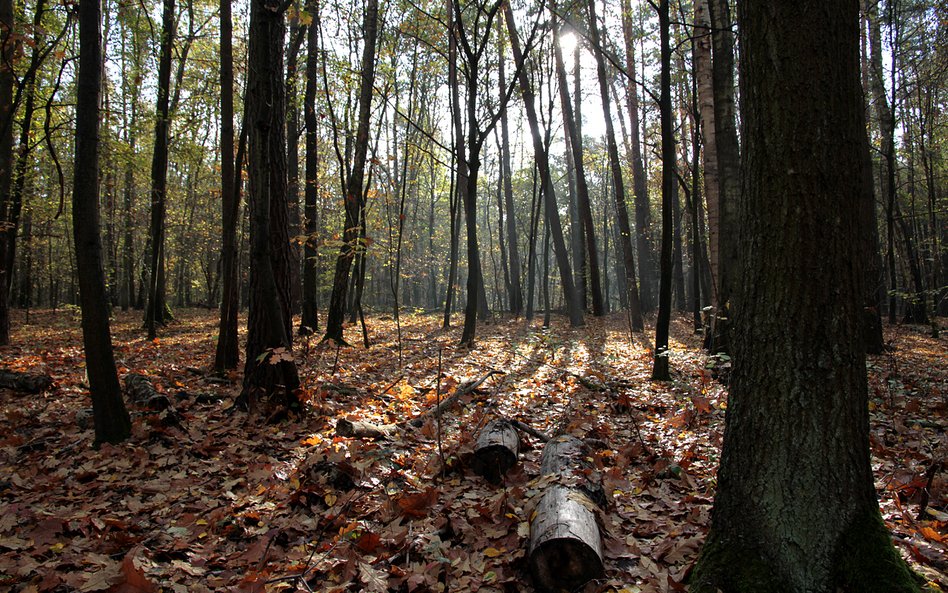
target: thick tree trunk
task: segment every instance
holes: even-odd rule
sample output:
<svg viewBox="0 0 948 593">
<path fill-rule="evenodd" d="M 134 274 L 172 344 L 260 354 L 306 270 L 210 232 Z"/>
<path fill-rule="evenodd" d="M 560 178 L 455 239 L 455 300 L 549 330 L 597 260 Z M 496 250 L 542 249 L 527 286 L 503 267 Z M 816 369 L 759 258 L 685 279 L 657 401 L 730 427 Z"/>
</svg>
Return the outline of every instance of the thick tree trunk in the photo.
<svg viewBox="0 0 948 593">
<path fill-rule="evenodd" d="M 241 403 L 247 405 L 254 400 L 282 391 L 282 403 L 290 409 L 300 406 L 295 391 L 299 386 L 299 377 L 292 351 L 290 279 L 290 249 L 288 231 L 284 76 L 283 63 L 285 14 L 273 10 L 262 0 L 254 0 L 251 6 L 248 62 L 250 66 L 247 87 L 247 124 L 249 128 L 249 196 L 251 227 L 250 303 L 244 377 Z"/>
<path fill-rule="evenodd" d="M 855 1 L 806 0 L 794 3 L 740 3 L 741 89 L 745 152 L 740 217 L 740 278 L 733 338 L 734 363 L 712 527 L 692 577 L 691 592 L 909 592 L 919 591 L 895 550 L 879 514 L 870 463 L 866 373 L 860 314 L 864 297 L 859 218 L 839 214 L 857 210 L 865 195 L 865 120 L 859 80 L 858 17 Z"/>
<path fill-rule="evenodd" d="M 329 308 L 327 313 L 326 332 L 323 339 L 331 339 L 344 344 L 343 327 L 347 289 L 350 271 L 357 248 L 360 216 L 360 206 L 365 174 L 365 166 L 368 149 L 371 106 L 375 73 L 375 58 L 378 34 L 378 0 L 368 0 L 363 23 L 363 34 L 364 40 L 359 98 L 358 121 L 352 168 L 345 182 L 345 216 L 343 232 L 343 244 L 337 259 Z"/>
<path fill-rule="evenodd" d="M 606 128 L 606 142 L 615 196 L 620 236 L 623 250 L 627 297 L 633 330 L 642 331 L 644 327 L 639 299 L 639 292 L 636 283 L 635 263 L 631 240 L 631 227 L 629 223 L 621 165 L 612 119 L 610 98 L 604 58 L 601 52 L 595 52 L 601 99 Z M 588 0 L 590 34 L 595 46 L 601 47 L 598 19 L 595 8 L 595 0 Z"/>
<path fill-rule="evenodd" d="M 239 208 L 238 183 L 235 173 L 234 146 L 235 137 L 233 120 L 234 114 L 234 84 L 233 65 L 231 0 L 221 0 L 220 5 L 221 40 L 220 45 L 221 119 L 221 200 L 222 216 L 221 239 L 221 264 L 222 292 L 218 340 L 216 347 L 214 369 L 219 372 L 237 367 L 239 361 L 238 328 L 238 296 L 239 272 L 237 262 L 237 228 Z"/>
<path fill-rule="evenodd" d="M 73 234 L 75 247 L 86 367 L 92 399 L 96 442 L 120 442 L 129 436 L 131 428 L 130 418 L 125 407 L 117 374 L 109 326 L 110 307 L 108 301 L 102 257 L 98 201 L 99 102 L 102 76 L 101 9 L 98 0 L 82 0 L 79 5 L 79 23 L 80 55 L 76 86 L 76 132 L 73 195 Z"/>
</svg>

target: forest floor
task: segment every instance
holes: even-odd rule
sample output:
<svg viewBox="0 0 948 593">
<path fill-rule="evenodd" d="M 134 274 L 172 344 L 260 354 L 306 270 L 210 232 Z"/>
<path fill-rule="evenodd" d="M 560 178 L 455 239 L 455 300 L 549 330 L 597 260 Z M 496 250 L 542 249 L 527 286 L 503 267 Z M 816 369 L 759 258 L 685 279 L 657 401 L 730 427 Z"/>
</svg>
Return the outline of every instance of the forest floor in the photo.
<svg viewBox="0 0 948 593">
<path fill-rule="evenodd" d="M 401 357 L 391 315 L 368 318 L 370 347 L 337 348 L 309 337 L 295 346 L 308 410 L 304 417 L 269 424 L 267 402 L 255 402 L 250 412 L 229 412 L 239 389 L 239 371 L 219 380 L 208 373 L 217 333 L 217 311 L 182 310 L 156 341 L 145 340 L 139 313 L 117 313 L 112 326 L 120 373 L 147 373 L 174 405 L 160 414 L 133 407 L 133 437 L 124 444 L 92 448 L 93 432 L 76 422 L 90 404 L 84 380 L 81 335 L 76 313 L 40 311 L 14 318 L 13 346 L 0 349 L 0 368 L 51 374 L 54 387 L 37 396 L 0 389 L 0 591 L 327 591 L 532 591 L 526 556 L 532 502 L 544 484 L 537 480 L 542 442 L 526 436 L 520 462 L 497 487 L 467 469 L 478 429 L 496 415 L 517 419 L 546 434 L 567 432 L 602 444 L 594 455 L 609 499 L 600 515 L 607 577 L 587 585 L 586 592 L 679 592 L 707 531 L 723 429 L 726 387 L 716 380 L 685 317 L 673 322 L 670 382 L 651 382 L 651 333 L 629 336 L 623 314 L 589 320 L 587 327 L 572 331 L 555 315 L 552 329 L 509 319 L 480 325 L 475 349 L 457 348 L 460 329 L 441 330 L 438 316 L 403 315 Z M 929 338 L 924 327 L 886 327 L 892 352 L 869 359 L 873 466 L 883 514 L 900 552 L 938 590 L 948 590 L 948 436 L 948 340 Z M 500 370 L 443 417 L 440 433 L 433 418 L 416 429 L 405 423 L 466 382 L 493 370 Z M 335 436 L 339 418 L 405 425 L 391 438 L 376 441 Z M 346 337 L 361 344 L 358 327 L 350 327 Z"/>
</svg>

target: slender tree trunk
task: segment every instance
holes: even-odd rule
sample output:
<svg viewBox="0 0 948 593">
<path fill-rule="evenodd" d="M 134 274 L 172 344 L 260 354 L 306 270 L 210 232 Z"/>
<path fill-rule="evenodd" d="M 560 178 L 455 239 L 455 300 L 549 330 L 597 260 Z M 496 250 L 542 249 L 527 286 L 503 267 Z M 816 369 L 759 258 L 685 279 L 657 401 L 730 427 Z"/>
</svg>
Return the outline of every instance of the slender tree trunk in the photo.
<svg viewBox="0 0 948 593">
<path fill-rule="evenodd" d="M 711 25 L 708 6 L 709 0 L 695 0 L 695 52 L 694 63 L 701 132 L 704 148 L 702 155 L 704 190 L 707 205 L 709 254 L 711 285 L 710 299 L 713 310 L 717 311 L 722 306 L 718 298 L 720 251 L 719 247 L 720 227 L 720 189 L 717 145 L 715 135 L 715 121 L 714 100 L 711 63 Z"/>
<path fill-rule="evenodd" d="M 549 226 L 561 282 L 563 286 L 564 298 L 571 326 L 578 327 L 584 324 L 583 314 L 573 280 L 558 211 L 547 154 L 543 144 L 534 102 L 534 97 L 520 45 L 512 10 L 508 5 L 504 5 L 504 11 L 513 54 L 519 73 L 519 82 L 530 127 L 535 155 L 543 188 L 543 197 L 547 222 Z"/>
<path fill-rule="evenodd" d="M 238 330 L 239 282 L 237 239 L 237 227 L 239 215 L 238 183 L 234 158 L 234 91 L 231 0 L 220 0 L 220 30 L 221 134 L 220 144 L 221 158 L 221 198 L 222 216 L 221 239 L 221 264 L 222 292 L 218 340 L 216 346 L 214 368 L 219 372 L 237 367 L 239 360 Z"/>
<path fill-rule="evenodd" d="M 575 180 L 579 214 L 585 238 L 585 251 L 589 264 L 589 276 L 588 283 L 591 289 L 593 313 L 596 317 L 604 314 L 604 309 L 601 285 L 599 258 L 585 169 L 583 161 L 583 150 L 582 139 L 577 132 L 568 90 L 568 85 L 562 51 L 559 45 L 559 28 L 554 24 L 554 42 L 555 66 L 557 75 L 560 99 L 567 131 L 567 143 L 572 152 L 571 156 L 575 172 Z M 574 76 L 580 76 L 577 71 Z"/>
<path fill-rule="evenodd" d="M 631 238 L 631 230 L 625 196 L 625 191 L 613 122 L 611 104 L 604 60 L 602 52 L 595 52 L 601 99 L 606 128 L 606 141 L 617 209 L 617 219 L 623 251 L 626 280 L 626 288 L 633 331 L 642 331 L 644 327 L 636 278 L 635 264 Z M 601 39 L 595 5 L 596 0 L 588 0 L 590 33 L 595 47 L 601 47 Z"/>
<path fill-rule="evenodd" d="M 307 26 L 307 51 L 305 88 L 304 95 L 305 151 L 304 226 L 305 240 L 304 245 L 302 308 L 300 328 L 300 334 L 308 334 L 318 330 L 318 227 L 319 171 L 319 130 L 315 104 L 318 87 L 319 57 L 319 39 L 320 7 L 316 0 L 308 0 L 306 9 L 312 19 L 311 23 Z"/>
<path fill-rule="evenodd" d="M 378 0 L 368 0 L 364 17 L 363 28 L 364 40 L 359 98 L 358 124 L 351 171 L 345 183 L 345 219 L 343 233 L 343 242 L 336 264 L 324 339 L 331 339 L 344 344 L 343 327 L 347 287 L 351 266 L 357 247 L 359 227 L 361 198 L 364 180 L 366 159 L 368 150 L 371 107 L 375 74 L 375 58 L 378 32 Z"/>
<path fill-rule="evenodd" d="M 651 216 L 647 180 L 644 168 L 639 132 L 641 125 L 639 113 L 640 109 L 637 83 L 634 78 L 630 78 L 626 96 L 626 105 L 629 115 L 630 140 L 631 152 L 630 156 L 633 184 L 636 230 L 636 244 L 639 261 L 639 292 L 641 309 L 645 313 L 654 311 L 656 291 L 654 284 L 656 279 L 655 256 L 649 237 L 651 222 Z M 635 46 L 632 16 L 632 8 L 629 0 L 622 0 L 622 22 L 626 59 L 626 69 L 630 76 L 634 77 L 636 73 Z"/>
<path fill-rule="evenodd" d="M 660 262 L 659 306 L 656 331 L 652 380 L 670 380 L 668 353 L 669 329 L 671 309 L 672 271 L 672 235 L 674 211 L 674 203 L 677 199 L 676 154 L 672 116 L 670 63 L 671 59 L 670 36 L 670 21 L 668 0 L 659 0 L 659 22 L 661 53 L 660 94 L 659 104 L 660 110 L 662 142 L 662 236 Z"/>
<path fill-rule="evenodd" d="M 73 233 L 76 255 L 86 368 L 92 399 L 96 442 L 118 443 L 129 436 L 131 428 L 130 418 L 124 404 L 116 370 L 109 325 L 109 309 L 102 257 L 98 203 L 99 107 L 102 74 L 101 9 L 98 0 L 82 0 L 79 4 L 79 28 L 80 54 L 76 85 L 76 132 L 73 192 Z"/>
<path fill-rule="evenodd" d="M 166 197 L 168 157 L 170 134 L 170 110 L 169 103 L 172 53 L 172 46 L 175 36 L 175 0 L 164 0 L 163 6 L 159 64 L 154 147 L 151 172 L 151 215 L 150 234 L 152 246 L 148 297 L 145 315 L 145 323 L 148 340 L 157 338 L 157 325 L 165 322 L 164 265 Z"/>
<path fill-rule="evenodd" d="M 859 314 L 864 299 L 859 220 L 839 214 L 856 211 L 865 196 L 864 109 L 860 92 L 857 3 L 839 0 L 806 0 L 790 3 L 739 2 L 742 116 L 745 143 L 742 192 L 739 212 L 741 277 L 735 297 L 734 354 L 725 432 L 711 527 L 691 580 L 690 592 L 810 592 L 913 593 L 919 590 L 891 542 L 879 512 L 870 464 L 866 369 Z"/>
<path fill-rule="evenodd" d="M 523 295 L 521 279 L 521 268 L 515 210 L 513 200 L 512 177 L 508 120 L 506 104 L 503 100 L 507 87 L 505 65 L 503 36 L 498 34 L 498 42 L 500 55 L 498 65 L 499 91 L 502 103 L 500 120 L 501 132 L 501 175 L 503 182 L 503 197 L 506 213 L 505 217 L 507 236 L 507 245 L 509 253 L 510 281 L 510 311 L 516 318 L 523 314 Z"/>
<path fill-rule="evenodd" d="M 291 17 L 289 49 L 287 55 L 286 80 L 287 106 L 287 149 L 288 195 L 287 202 L 290 243 L 290 277 L 292 312 L 301 312 L 302 293 L 301 266 L 301 248 L 299 238 L 303 232 L 300 213 L 299 184 L 300 179 L 299 160 L 299 148 L 300 118 L 298 96 L 298 70 L 299 54 L 303 40 L 306 35 L 306 27 L 300 23 L 298 14 L 294 12 Z"/>
<path fill-rule="evenodd" d="M 8 254 L 14 249 L 17 229 L 11 223 L 13 206 L 11 193 L 14 168 L 13 141 L 13 120 L 15 116 L 15 107 L 13 103 L 13 92 L 15 81 L 15 74 L 12 66 L 16 43 L 15 34 L 14 4 L 12 0 L 0 0 L 0 345 L 9 344 L 10 336 L 9 297 L 13 270 L 5 265 L 10 258 Z"/>
<path fill-rule="evenodd" d="M 738 268 L 736 239 L 737 235 L 736 209 L 740 191 L 740 152 L 737 133 L 734 91 L 734 45 L 731 15 L 727 0 L 709 0 L 713 57 L 712 74 L 714 101 L 715 146 L 717 153 L 719 192 L 719 233 L 718 244 L 719 268 L 717 277 L 719 310 L 715 311 L 715 320 L 711 346 L 714 351 L 728 350 L 729 307 L 730 295 L 734 291 Z"/>
</svg>

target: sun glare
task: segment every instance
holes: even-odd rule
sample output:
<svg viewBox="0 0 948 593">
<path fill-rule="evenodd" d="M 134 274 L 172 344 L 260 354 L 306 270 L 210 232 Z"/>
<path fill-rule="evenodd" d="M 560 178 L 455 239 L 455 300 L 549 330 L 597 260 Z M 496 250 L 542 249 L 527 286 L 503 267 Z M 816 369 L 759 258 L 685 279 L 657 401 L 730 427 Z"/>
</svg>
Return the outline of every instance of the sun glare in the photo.
<svg viewBox="0 0 948 593">
<path fill-rule="evenodd" d="M 564 55 L 563 57 L 572 55 L 578 42 L 577 36 L 573 32 L 561 33 L 559 39 L 560 46 Z"/>
</svg>

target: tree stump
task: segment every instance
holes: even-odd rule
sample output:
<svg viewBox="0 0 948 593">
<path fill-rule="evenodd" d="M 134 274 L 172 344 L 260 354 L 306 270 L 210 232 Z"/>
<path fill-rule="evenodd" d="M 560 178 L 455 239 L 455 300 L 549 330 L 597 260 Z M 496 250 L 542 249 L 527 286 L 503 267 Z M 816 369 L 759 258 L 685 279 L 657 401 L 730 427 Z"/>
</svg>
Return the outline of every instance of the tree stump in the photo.
<svg viewBox="0 0 948 593">
<path fill-rule="evenodd" d="M 48 389 L 52 384 L 52 378 L 47 375 L 9 371 L 0 371 L 0 388 L 6 388 L 27 393 L 39 393 Z"/>
<path fill-rule="evenodd" d="M 591 461 L 589 448 L 583 440 L 567 435 L 562 435 L 552 439 L 545 445 L 541 458 L 541 475 L 557 475 L 563 478 L 562 483 L 567 486 L 582 489 L 596 505 L 601 507 L 605 505 L 606 497 L 597 471 Z"/>
<path fill-rule="evenodd" d="M 596 505 L 582 490 L 570 488 L 560 485 L 552 485 L 543 494 L 537 506 L 530 530 L 529 563 L 536 587 L 547 591 L 576 590 L 589 581 L 602 576 L 604 572 L 601 539 L 594 511 Z"/>
<path fill-rule="evenodd" d="M 487 424 L 478 437 L 471 466 L 472 470 L 477 474 L 482 476 L 493 484 L 500 484 L 506 472 L 516 465 L 518 459 L 520 440 L 517 432 L 509 421 L 502 419 L 496 419 Z"/>
</svg>

